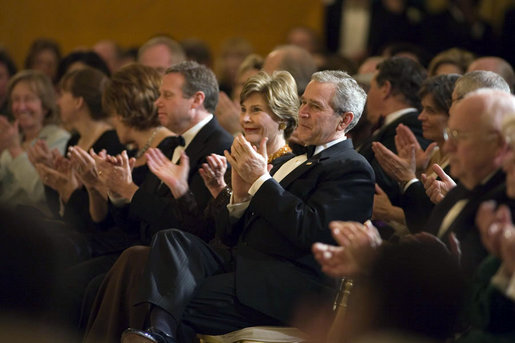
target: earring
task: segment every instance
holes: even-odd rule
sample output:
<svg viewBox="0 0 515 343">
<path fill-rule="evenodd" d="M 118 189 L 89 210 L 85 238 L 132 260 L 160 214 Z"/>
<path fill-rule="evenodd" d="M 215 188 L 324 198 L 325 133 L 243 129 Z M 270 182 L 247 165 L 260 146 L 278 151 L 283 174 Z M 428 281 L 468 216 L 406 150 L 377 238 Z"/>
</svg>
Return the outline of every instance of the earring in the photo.
<svg viewBox="0 0 515 343">
<path fill-rule="evenodd" d="M 284 130 L 286 127 L 286 125 L 283 121 L 281 124 L 280 122 L 279 129 L 280 130 Z"/>
</svg>

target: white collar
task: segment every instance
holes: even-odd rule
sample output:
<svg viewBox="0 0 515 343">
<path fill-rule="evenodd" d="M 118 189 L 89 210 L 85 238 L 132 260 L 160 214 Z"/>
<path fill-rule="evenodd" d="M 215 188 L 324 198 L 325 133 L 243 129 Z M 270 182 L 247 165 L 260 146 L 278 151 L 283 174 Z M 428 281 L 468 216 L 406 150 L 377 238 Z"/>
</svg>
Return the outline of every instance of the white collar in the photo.
<svg viewBox="0 0 515 343">
<path fill-rule="evenodd" d="M 383 126 L 385 126 L 393 122 L 402 116 L 410 112 L 413 112 L 418 110 L 415 108 L 409 107 L 411 108 L 405 108 L 391 113 L 386 116 L 385 117 L 384 123 Z"/>
<path fill-rule="evenodd" d="M 195 137 L 200 130 L 213 118 L 213 114 L 209 114 L 208 116 L 183 133 L 182 136 L 184 138 L 185 144 L 184 148 L 186 148 Z"/>
<path fill-rule="evenodd" d="M 315 155 L 328 148 L 347 139 L 348 138 L 344 135 L 345 136 L 336 139 L 332 141 L 319 145 L 317 145 L 315 149 L 314 154 Z"/>
</svg>

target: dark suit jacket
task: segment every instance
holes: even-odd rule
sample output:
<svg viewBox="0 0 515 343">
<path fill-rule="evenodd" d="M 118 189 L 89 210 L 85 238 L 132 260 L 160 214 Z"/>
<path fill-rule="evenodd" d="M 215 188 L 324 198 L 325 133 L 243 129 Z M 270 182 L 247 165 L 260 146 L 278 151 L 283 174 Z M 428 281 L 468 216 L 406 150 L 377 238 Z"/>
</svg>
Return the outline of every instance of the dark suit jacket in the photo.
<svg viewBox="0 0 515 343">
<path fill-rule="evenodd" d="M 473 281 L 469 286 L 469 292 L 466 293 L 464 309 L 462 313 L 465 323 L 465 327 L 471 327 L 469 331 L 456 341 L 460 343 L 485 342 L 515 342 L 515 303 L 504 295 L 501 291 L 491 284 L 491 280 L 501 265 L 501 261 L 490 254 L 481 264 L 478 268 Z"/>
<path fill-rule="evenodd" d="M 451 224 L 446 232 L 441 238 L 444 243 L 448 244 L 449 235 L 452 231 L 460 242 L 461 248 L 461 263 L 466 277 L 470 278 L 483 259 L 487 256 L 487 252 L 482 245 L 478 229 L 475 223 L 475 219 L 479 205 L 483 202 L 489 200 L 494 200 L 498 203 L 512 203 L 506 196 L 505 183 L 505 175 L 503 171 L 499 170 L 483 185 L 479 185 L 471 191 L 468 190 L 460 184 L 450 191 L 442 201 L 436 205 L 426 225 L 425 231 L 437 235 L 438 232 L 444 218 L 457 201 L 468 197 L 469 201 Z"/>
<path fill-rule="evenodd" d="M 401 123 L 407 126 L 413 133 L 424 150 L 430 142 L 423 138 L 422 133 L 421 123 L 417 118 L 419 114 L 415 111 L 404 114 L 396 120 L 380 129 L 379 132 L 361 145 L 358 150 L 370 163 L 375 173 L 376 179 L 376 183 L 385 191 L 393 205 L 398 206 L 400 205 L 400 192 L 398 184 L 385 173 L 379 163 L 375 158 L 375 155 L 372 149 L 372 142 L 376 141 L 381 143 L 387 148 L 397 154 L 395 143 L 396 128 Z"/>
<path fill-rule="evenodd" d="M 350 140 L 346 140 L 331 147 L 312 157 L 289 174 L 279 183 L 272 179 L 266 181 L 253 197 L 244 215 L 232 227 L 232 233 L 238 236 L 235 277 L 236 281 L 236 294 L 240 302 L 261 312 L 285 322 L 289 320 L 296 308 L 303 299 L 312 298 L 328 300 L 334 295 L 331 281 L 321 271 L 311 252 L 312 243 L 318 242 L 335 243 L 328 228 L 329 222 L 333 220 L 349 220 L 363 222 L 371 216 L 374 188 L 374 178 L 373 171 L 367 161 L 354 150 Z"/>
<path fill-rule="evenodd" d="M 401 202 L 401 206 L 404 212 L 408 229 L 412 233 L 416 233 L 423 229 L 426 222 L 430 216 L 435 205 L 427 195 L 423 183 L 419 181 L 410 185 L 406 191 L 400 196 Z M 449 174 L 450 167 L 448 164 L 444 171 Z"/>
<path fill-rule="evenodd" d="M 182 214 L 168 187 L 162 183 L 154 174 L 149 173 L 141 186 L 135 194 L 128 208 L 128 216 L 130 220 L 140 222 L 140 236 L 143 243 L 149 243 L 152 236 L 157 231 L 168 228 L 182 228 Z M 220 126 L 214 117 L 197 134 L 185 150 L 190 160 L 190 170 L 188 178 L 189 186 L 196 199 L 199 208 L 204 209 L 211 196 L 204 183 L 198 171 L 207 156 L 213 153 L 222 154 L 224 150 L 230 149 L 233 137 Z"/>
</svg>

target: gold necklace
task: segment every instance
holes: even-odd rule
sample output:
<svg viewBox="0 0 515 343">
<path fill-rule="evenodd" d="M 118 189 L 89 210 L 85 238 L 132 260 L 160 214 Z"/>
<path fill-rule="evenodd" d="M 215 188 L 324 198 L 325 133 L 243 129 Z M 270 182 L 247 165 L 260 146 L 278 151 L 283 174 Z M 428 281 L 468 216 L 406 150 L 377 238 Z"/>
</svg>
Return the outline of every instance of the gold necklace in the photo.
<svg viewBox="0 0 515 343">
<path fill-rule="evenodd" d="M 272 154 L 268 156 L 268 163 L 270 163 L 277 158 L 292 152 L 292 149 L 286 144 L 278 150 Z"/>
</svg>

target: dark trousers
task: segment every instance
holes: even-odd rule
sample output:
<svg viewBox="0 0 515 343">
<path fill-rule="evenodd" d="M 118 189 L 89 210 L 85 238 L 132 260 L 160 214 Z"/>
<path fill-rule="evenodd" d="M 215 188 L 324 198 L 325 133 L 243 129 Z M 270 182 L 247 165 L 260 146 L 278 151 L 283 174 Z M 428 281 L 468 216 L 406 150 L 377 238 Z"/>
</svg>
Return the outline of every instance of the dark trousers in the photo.
<svg viewBox="0 0 515 343">
<path fill-rule="evenodd" d="M 143 276 L 141 301 L 150 303 L 166 311 L 169 316 L 170 323 L 168 333 L 177 338 L 181 342 L 190 342 L 196 333 L 211 334 L 223 334 L 249 326 L 260 325 L 281 325 L 279 321 L 240 303 L 236 297 L 235 276 L 226 262 L 206 243 L 196 236 L 177 230 L 166 230 L 157 234 L 153 242 L 146 271 Z M 158 325 L 163 322 L 163 318 L 159 318 Z M 156 322 L 150 324 L 156 327 Z"/>
</svg>

